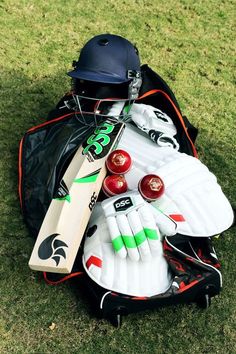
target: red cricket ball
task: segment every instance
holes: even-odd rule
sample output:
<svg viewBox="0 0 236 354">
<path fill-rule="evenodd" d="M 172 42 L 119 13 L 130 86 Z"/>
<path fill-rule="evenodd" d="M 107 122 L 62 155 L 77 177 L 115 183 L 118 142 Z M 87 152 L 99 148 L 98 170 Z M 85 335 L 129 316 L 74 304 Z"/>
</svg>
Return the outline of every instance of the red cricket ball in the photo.
<svg viewBox="0 0 236 354">
<path fill-rule="evenodd" d="M 132 162 L 131 157 L 128 152 L 125 151 L 121 149 L 117 149 L 117 150 L 112 151 L 109 155 L 106 161 L 106 166 L 110 173 L 117 174 L 124 174 L 128 172 L 130 170 Z"/>
<path fill-rule="evenodd" d="M 106 177 L 103 182 L 102 189 L 105 195 L 109 197 L 112 196 L 119 194 L 124 193 L 127 191 L 128 187 L 127 183 L 123 175 L 110 175 Z"/>
<path fill-rule="evenodd" d="M 164 192 L 165 186 L 164 188 L 164 183 L 160 177 L 154 174 L 150 174 L 145 176 L 139 181 L 138 188 L 140 193 L 143 197 L 145 199 L 148 201 L 154 201 L 162 196 Z"/>
</svg>

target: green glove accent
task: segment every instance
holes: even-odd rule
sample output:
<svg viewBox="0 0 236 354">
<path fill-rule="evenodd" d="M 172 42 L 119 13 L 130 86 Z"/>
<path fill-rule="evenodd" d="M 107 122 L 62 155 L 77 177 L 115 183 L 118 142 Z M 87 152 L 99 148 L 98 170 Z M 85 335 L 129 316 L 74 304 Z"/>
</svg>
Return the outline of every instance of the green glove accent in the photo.
<svg viewBox="0 0 236 354">
<path fill-rule="evenodd" d="M 122 235 L 122 238 L 127 249 L 128 248 L 136 248 L 137 246 L 137 245 L 133 236 L 129 235 L 131 236 Z"/>
<path fill-rule="evenodd" d="M 119 236 L 112 240 L 112 244 L 115 251 L 115 252 L 119 252 L 122 247 L 124 247 L 124 243 L 122 238 L 120 234 Z"/>
<path fill-rule="evenodd" d="M 126 248 L 135 248 L 142 244 L 147 238 L 154 240 L 158 240 L 159 236 L 156 230 L 145 228 L 146 229 L 142 230 L 135 235 L 134 236 L 120 235 L 114 239 L 112 240 L 112 244 L 115 251 L 119 252 L 122 247 L 126 246 Z"/>
<path fill-rule="evenodd" d="M 158 240 L 159 238 L 159 236 L 156 230 L 154 229 L 144 228 L 144 232 L 145 232 L 147 238 L 151 240 Z"/>
<path fill-rule="evenodd" d="M 136 247 L 140 245 L 146 240 L 146 236 L 144 230 L 141 230 L 141 231 L 134 235 L 134 236 L 136 243 Z"/>
</svg>

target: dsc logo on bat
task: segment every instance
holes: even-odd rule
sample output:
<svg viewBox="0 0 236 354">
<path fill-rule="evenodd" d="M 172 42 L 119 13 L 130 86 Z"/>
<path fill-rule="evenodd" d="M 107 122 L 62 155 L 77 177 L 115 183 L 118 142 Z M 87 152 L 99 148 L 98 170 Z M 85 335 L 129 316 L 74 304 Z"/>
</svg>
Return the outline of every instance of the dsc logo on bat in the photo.
<svg viewBox="0 0 236 354">
<path fill-rule="evenodd" d="M 90 201 L 89 206 L 90 211 L 92 211 L 96 203 L 97 197 L 96 193 L 94 192 L 91 197 Z"/>
</svg>

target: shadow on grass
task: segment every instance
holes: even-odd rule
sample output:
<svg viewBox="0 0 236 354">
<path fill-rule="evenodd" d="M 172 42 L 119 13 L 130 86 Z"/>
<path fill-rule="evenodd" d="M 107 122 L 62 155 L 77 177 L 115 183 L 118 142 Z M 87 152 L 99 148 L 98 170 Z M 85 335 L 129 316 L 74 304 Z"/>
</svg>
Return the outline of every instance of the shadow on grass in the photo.
<svg viewBox="0 0 236 354">
<path fill-rule="evenodd" d="M 18 152 L 20 140 L 28 129 L 45 121 L 48 113 L 52 110 L 57 102 L 65 91 L 69 89 L 70 81 L 66 82 L 66 73 L 60 72 L 55 76 L 46 76 L 39 78 L 30 78 L 14 69 L 12 72 L 2 72 L 0 80 L 1 99 L 1 105 L 0 109 L 1 115 L 0 150 L 4 152 L 2 160 L 3 166 L 1 173 L 4 176 L 4 180 L 9 179 L 12 181 L 8 193 L 15 193 L 18 179 Z M 65 83 L 65 89 L 62 87 Z"/>
<path fill-rule="evenodd" d="M 69 79 L 64 72 L 60 71 L 54 76 L 50 75 L 39 77 L 28 77 L 23 73 L 13 70 L 13 72 L 3 72 L 0 79 L 0 84 L 2 99 L 2 104 L 1 109 L 3 116 L 3 123 L 6 122 L 11 123 L 15 124 L 15 130 L 21 134 L 32 125 L 37 124 L 44 120 L 48 113 L 55 105 L 64 92 L 69 89 L 70 83 Z M 22 126 L 23 131 L 19 130 Z M 10 126 L 7 124 L 6 128 Z"/>
<path fill-rule="evenodd" d="M 0 165 L 0 191 L 1 195 L 0 204 L 1 219 L 0 228 L 0 238 L 2 241 L 2 254 L 6 262 L 3 262 L 4 269 L 9 268 L 9 260 L 13 263 L 19 265 L 20 261 L 25 263 L 24 255 L 30 247 L 24 246 L 25 238 L 29 236 L 23 222 L 18 195 L 18 164 L 19 142 L 27 130 L 32 127 L 45 121 L 48 113 L 55 105 L 64 92 L 69 89 L 70 82 L 62 71 L 55 76 L 48 76 L 31 78 L 14 68 L 11 72 L 6 71 L 2 71 L 0 79 L 1 102 L 0 111 L 0 144 L 1 158 Z M 66 90 L 63 87 L 63 76 L 64 78 Z"/>
</svg>

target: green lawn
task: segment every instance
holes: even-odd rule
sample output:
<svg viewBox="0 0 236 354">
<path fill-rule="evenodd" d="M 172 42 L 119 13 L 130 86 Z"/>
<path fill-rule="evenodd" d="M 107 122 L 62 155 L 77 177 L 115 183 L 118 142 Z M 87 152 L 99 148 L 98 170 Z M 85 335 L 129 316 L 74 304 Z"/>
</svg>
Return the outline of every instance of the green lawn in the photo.
<svg viewBox="0 0 236 354">
<path fill-rule="evenodd" d="M 235 205 L 236 186 L 235 127 L 235 0 L 211 0 L 145 0 L 96 1 L 62 0 L 55 1 L 37 0 L 1 0 L 0 5 L 0 28 L 1 32 L 0 57 L 1 72 L 0 139 L 1 162 L 0 169 L 0 186 L 1 190 L 0 211 L 1 218 L 0 231 L 0 265 L 1 269 L 0 286 L 0 353 L 46 353 L 143 353 L 236 353 L 235 260 L 236 238 L 235 229 L 225 233 L 223 237 L 215 240 L 216 249 L 223 266 L 223 290 L 219 297 L 213 299 L 211 307 L 205 312 L 194 305 L 182 305 L 129 315 L 119 330 L 111 326 L 109 322 L 94 318 L 86 297 L 82 295 L 78 278 L 78 289 L 67 284 L 52 288 L 44 283 L 39 273 L 31 272 L 27 265 L 34 242 L 23 223 L 17 193 L 18 171 L 18 144 L 27 129 L 45 120 L 46 115 L 54 106 L 63 93 L 69 89 L 71 80 L 64 74 L 70 69 L 72 60 L 77 58 L 80 47 L 94 35 L 107 32 L 122 35 L 136 44 L 140 52 L 142 63 L 146 63 L 163 76 L 176 94 L 183 112 L 200 131 L 197 143 L 201 159 L 216 176 L 229 200 Z M 55 322 L 55 329 L 49 327 Z"/>
</svg>

